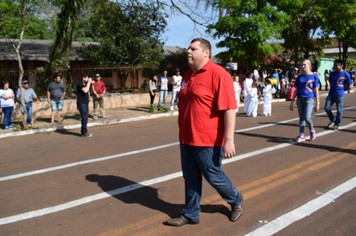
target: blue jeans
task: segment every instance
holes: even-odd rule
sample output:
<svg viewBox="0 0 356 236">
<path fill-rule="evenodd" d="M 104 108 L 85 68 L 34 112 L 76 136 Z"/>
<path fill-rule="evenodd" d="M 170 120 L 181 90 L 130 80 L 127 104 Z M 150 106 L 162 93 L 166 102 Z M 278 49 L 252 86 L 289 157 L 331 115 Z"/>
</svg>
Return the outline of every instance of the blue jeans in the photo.
<svg viewBox="0 0 356 236">
<path fill-rule="evenodd" d="M 234 207 L 240 204 L 242 200 L 242 196 L 235 188 L 222 170 L 221 168 L 223 152 L 222 147 L 198 147 L 187 145 L 180 143 L 181 157 L 181 161 L 183 176 L 185 180 L 185 205 L 182 210 L 182 214 L 187 218 L 195 222 L 199 221 L 199 214 L 201 210 L 200 205 L 202 186 L 202 174 L 211 186 L 215 188 L 222 198 Z"/>
<path fill-rule="evenodd" d="M 297 103 L 299 115 L 299 122 L 300 132 L 300 136 L 304 136 L 305 123 L 306 121 L 311 132 L 314 129 L 312 119 L 311 121 L 311 116 L 314 105 L 314 99 L 310 98 L 302 97 L 298 97 L 297 99 Z"/>
<path fill-rule="evenodd" d="M 4 124 L 4 128 L 8 127 L 8 126 L 12 125 L 11 121 L 11 117 L 13 112 L 13 108 L 15 107 L 2 107 L 2 110 L 4 114 L 3 122 Z"/>
<path fill-rule="evenodd" d="M 32 120 L 31 115 L 32 117 L 32 103 L 26 103 L 25 106 L 26 106 L 27 114 L 27 125 L 31 124 Z M 22 105 L 21 107 L 21 111 L 24 116 L 24 111 Z"/>
<path fill-rule="evenodd" d="M 167 104 L 166 103 L 166 100 L 168 92 L 167 90 L 162 90 L 164 91 L 160 91 L 159 97 L 158 108 L 160 105 L 163 98 L 163 105 Z"/>
<path fill-rule="evenodd" d="M 87 125 L 89 114 L 88 104 L 77 104 L 77 108 L 79 111 L 82 118 L 81 123 L 81 135 L 83 135 L 87 134 Z"/>
<path fill-rule="evenodd" d="M 173 107 L 174 106 L 174 102 L 176 99 L 177 95 L 179 91 L 172 91 L 172 95 L 171 106 Z M 177 107 L 178 105 L 178 98 L 177 100 Z"/>
<path fill-rule="evenodd" d="M 324 108 L 330 120 L 331 121 L 335 123 L 335 125 L 339 125 L 341 121 L 343 112 L 343 107 L 344 97 L 341 97 L 327 96 Z M 331 108 L 335 102 L 336 104 L 337 112 L 336 119 L 334 116 L 331 110 Z"/>
</svg>

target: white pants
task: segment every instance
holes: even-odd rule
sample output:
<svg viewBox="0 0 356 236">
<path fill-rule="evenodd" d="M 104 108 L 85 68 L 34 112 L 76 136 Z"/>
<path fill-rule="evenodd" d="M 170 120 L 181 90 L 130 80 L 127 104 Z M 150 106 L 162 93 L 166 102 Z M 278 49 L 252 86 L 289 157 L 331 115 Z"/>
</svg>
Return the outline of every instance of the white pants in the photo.
<svg viewBox="0 0 356 236">
<path fill-rule="evenodd" d="M 236 92 L 235 95 L 237 108 L 235 110 L 236 115 L 238 113 L 240 98 L 240 92 Z"/>
<path fill-rule="evenodd" d="M 248 113 L 248 109 L 251 99 L 250 94 L 246 92 L 244 92 L 244 113 L 248 114 L 246 113 Z"/>
<path fill-rule="evenodd" d="M 271 115 L 271 107 L 272 109 L 271 104 L 272 96 L 269 92 L 269 94 L 264 94 L 263 105 L 263 115 L 268 116 L 266 115 Z"/>
<path fill-rule="evenodd" d="M 246 114 L 248 116 L 256 117 L 257 115 L 258 101 L 251 100 L 249 103 L 248 110 Z"/>
</svg>

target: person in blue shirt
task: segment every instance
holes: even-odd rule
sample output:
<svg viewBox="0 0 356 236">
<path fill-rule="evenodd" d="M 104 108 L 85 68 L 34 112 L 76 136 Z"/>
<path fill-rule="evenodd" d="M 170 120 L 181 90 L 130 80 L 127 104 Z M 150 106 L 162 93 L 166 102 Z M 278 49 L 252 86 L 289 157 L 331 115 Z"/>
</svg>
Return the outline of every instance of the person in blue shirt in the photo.
<svg viewBox="0 0 356 236">
<path fill-rule="evenodd" d="M 311 115 L 313 108 L 313 106 L 316 113 L 319 109 L 320 102 L 319 101 L 319 91 L 318 87 L 319 83 L 319 77 L 311 71 L 311 64 L 310 60 L 305 59 L 302 63 L 302 74 L 298 76 L 294 84 L 295 88 L 290 106 L 290 110 L 293 111 L 293 104 L 297 95 L 297 104 L 299 116 L 299 125 L 300 133 L 298 137 L 293 140 L 296 142 L 301 142 L 305 141 L 305 137 L 304 133 L 305 127 L 305 123 L 306 121 L 310 130 L 310 140 L 314 140 L 316 136 L 315 130 L 311 119 Z M 315 108 L 313 103 L 317 103 L 316 104 Z"/>
<path fill-rule="evenodd" d="M 343 104 L 345 95 L 345 91 L 349 90 L 352 86 L 352 82 L 349 73 L 343 70 L 344 62 L 340 60 L 334 62 L 334 71 L 330 72 L 329 79 L 330 88 L 329 93 L 326 99 L 325 106 L 324 108 L 329 118 L 330 122 L 327 126 L 330 129 L 334 127 L 334 130 L 337 130 L 342 118 L 343 108 Z M 337 110 L 336 118 L 332 113 L 331 108 L 335 102 Z"/>
<path fill-rule="evenodd" d="M 27 125 L 29 128 L 33 126 L 32 113 L 32 105 L 33 99 L 35 99 L 37 104 L 38 102 L 39 104 L 39 100 L 35 92 L 32 88 L 29 87 L 29 81 L 27 80 L 23 80 L 22 83 L 22 91 L 26 108 L 27 112 Z M 20 88 L 18 88 L 16 92 L 16 97 L 18 101 L 16 104 L 17 106 L 20 102 L 21 100 L 20 96 L 21 98 Z M 24 110 L 22 106 L 21 105 L 21 110 L 22 114 L 24 114 Z"/>
</svg>

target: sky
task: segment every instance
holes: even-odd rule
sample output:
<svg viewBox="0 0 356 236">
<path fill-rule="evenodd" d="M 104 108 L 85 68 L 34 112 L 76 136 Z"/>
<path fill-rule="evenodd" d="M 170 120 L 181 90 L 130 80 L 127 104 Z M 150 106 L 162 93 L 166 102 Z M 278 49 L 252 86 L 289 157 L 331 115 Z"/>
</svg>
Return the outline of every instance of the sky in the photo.
<svg viewBox="0 0 356 236">
<path fill-rule="evenodd" d="M 169 16 L 167 20 L 167 26 L 166 31 L 163 36 L 164 39 L 166 39 L 165 46 L 176 46 L 184 48 L 188 48 L 190 41 L 195 38 L 200 37 L 204 38 L 210 41 L 212 48 L 212 54 L 213 56 L 226 49 L 222 48 L 217 48 L 216 45 L 220 40 L 214 40 L 212 37 L 205 33 L 205 29 L 201 26 L 198 26 L 196 31 L 194 28 L 194 24 L 188 17 L 181 14 L 174 14 Z"/>
</svg>

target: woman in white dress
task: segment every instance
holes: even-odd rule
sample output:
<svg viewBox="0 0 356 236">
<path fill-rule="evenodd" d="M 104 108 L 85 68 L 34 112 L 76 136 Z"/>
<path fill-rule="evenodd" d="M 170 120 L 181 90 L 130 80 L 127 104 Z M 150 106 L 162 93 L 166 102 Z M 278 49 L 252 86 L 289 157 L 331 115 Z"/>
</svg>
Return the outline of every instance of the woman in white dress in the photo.
<svg viewBox="0 0 356 236">
<path fill-rule="evenodd" d="M 262 115 L 265 116 L 271 116 L 271 108 L 272 94 L 274 94 L 276 92 L 274 87 L 272 87 L 271 82 L 268 78 L 266 81 L 266 85 L 263 91 L 264 96 L 263 99 L 263 111 Z"/>
<path fill-rule="evenodd" d="M 249 95 L 250 96 L 250 100 L 248 108 L 247 115 L 248 116 L 256 117 L 257 116 L 258 100 L 258 96 L 257 83 L 254 83 L 253 82 L 251 91 Z"/>
<path fill-rule="evenodd" d="M 253 77 L 253 73 L 249 73 L 247 77 L 244 81 L 244 113 L 246 113 L 247 115 L 249 105 L 251 100 L 250 94 L 252 89 Z"/>
<path fill-rule="evenodd" d="M 238 112 L 239 107 L 240 97 L 241 90 L 239 82 L 239 77 L 237 76 L 234 77 L 235 80 L 233 84 L 234 84 L 234 88 L 236 101 L 237 107 L 235 110 L 236 115 L 240 114 Z"/>
</svg>

